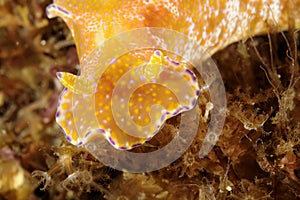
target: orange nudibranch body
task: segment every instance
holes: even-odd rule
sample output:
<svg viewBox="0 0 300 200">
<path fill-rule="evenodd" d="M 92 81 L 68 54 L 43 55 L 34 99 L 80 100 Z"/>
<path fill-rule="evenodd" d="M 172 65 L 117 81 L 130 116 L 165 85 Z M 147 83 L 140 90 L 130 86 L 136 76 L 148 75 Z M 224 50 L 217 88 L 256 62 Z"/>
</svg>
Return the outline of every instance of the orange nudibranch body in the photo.
<svg viewBox="0 0 300 200">
<path fill-rule="evenodd" d="M 288 28 L 289 19 L 294 20 L 296 27 L 300 27 L 300 0 L 221 0 L 217 1 L 197 0 L 130 0 L 126 1 L 120 0 L 54 0 L 54 4 L 48 7 L 48 17 L 59 16 L 63 18 L 71 30 L 76 44 L 79 56 L 81 61 L 94 49 L 102 42 L 107 39 L 122 32 L 137 28 L 146 27 L 160 27 L 172 29 L 181 32 L 198 41 L 199 43 L 210 55 L 223 48 L 229 44 L 247 37 L 268 32 L 269 28 L 283 30 Z"/>
<path fill-rule="evenodd" d="M 180 49 L 182 54 L 194 55 L 203 59 L 202 54 L 198 54 L 189 43 L 190 39 L 194 42 L 194 46 L 203 48 L 209 56 L 231 43 L 250 36 L 267 32 L 272 29 L 284 30 L 288 28 L 289 21 L 294 20 L 295 27 L 300 27 L 300 0 L 221 0 L 217 1 L 197 0 L 67 0 L 54 0 L 54 4 L 48 5 L 47 10 L 48 17 L 59 16 L 63 18 L 72 32 L 80 59 L 81 70 L 79 76 L 63 72 L 58 74 L 58 78 L 66 88 L 61 94 L 56 115 L 56 120 L 69 142 L 79 146 L 102 136 L 117 149 L 130 149 L 142 144 L 151 139 L 160 129 L 166 120 L 183 112 L 190 110 L 196 105 L 200 90 L 196 76 L 189 68 L 184 55 L 173 55 L 155 45 L 149 49 L 135 49 L 119 55 L 113 51 L 135 43 L 141 45 L 150 38 L 164 45 L 168 45 L 174 49 L 173 53 Z M 110 40 L 121 35 L 118 41 Z M 106 57 L 113 56 L 109 61 L 102 58 Z M 182 39 L 182 35 L 186 36 L 187 40 Z M 160 29 L 156 34 L 151 34 Z M 127 32 L 132 34 L 122 35 Z M 105 47 L 100 45 L 107 43 Z M 139 31 L 129 32 L 136 29 Z"/>
</svg>

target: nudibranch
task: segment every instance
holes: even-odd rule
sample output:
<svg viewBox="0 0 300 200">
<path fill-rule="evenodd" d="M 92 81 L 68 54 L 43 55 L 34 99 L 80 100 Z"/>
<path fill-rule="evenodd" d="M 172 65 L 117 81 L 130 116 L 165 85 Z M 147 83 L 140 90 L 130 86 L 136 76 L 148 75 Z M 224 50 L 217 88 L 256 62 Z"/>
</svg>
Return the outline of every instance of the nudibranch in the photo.
<svg viewBox="0 0 300 200">
<path fill-rule="evenodd" d="M 61 83 L 66 87 L 61 94 L 56 115 L 56 120 L 63 131 L 68 141 L 75 145 L 82 145 L 100 135 L 107 139 L 115 148 L 124 150 L 133 148 L 144 143 L 155 135 L 161 128 L 166 120 L 194 107 L 200 92 L 197 79 L 187 61 L 179 55 L 175 55 L 162 49 L 153 48 L 135 50 L 114 58 L 107 65 L 98 58 L 102 55 L 109 54 L 123 45 L 114 43 L 103 52 L 96 49 L 106 41 L 124 32 L 145 27 L 164 28 L 184 34 L 204 49 L 209 56 L 231 43 L 250 36 L 268 32 L 270 27 L 275 27 L 279 30 L 288 29 L 289 18 L 294 18 L 296 27 L 300 27 L 300 1 L 278 0 L 229 0 L 211 1 L 201 0 L 197 1 L 187 0 L 132 0 L 128 1 L 112 0 L 54 0 L 54 3 L 47 7 L 47 16 L 52 17 L 61 16 L 70 29 L 74 38 L 80 60 L 81 72 L 79 76 L 59 71 L 57 75 Z M 163 42 L 167 38 L 157 38 Z M 144 39 L 137 35 L 136 40 Z"/>
</svg>

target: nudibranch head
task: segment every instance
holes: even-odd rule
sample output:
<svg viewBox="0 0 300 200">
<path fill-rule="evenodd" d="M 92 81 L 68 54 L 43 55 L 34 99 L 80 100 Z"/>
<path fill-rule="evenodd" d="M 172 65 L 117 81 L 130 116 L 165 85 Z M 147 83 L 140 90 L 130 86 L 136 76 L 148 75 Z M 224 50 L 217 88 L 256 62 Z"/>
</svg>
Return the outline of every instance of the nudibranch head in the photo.
<svg viewBox="0 0 300 200">
<path fill-rule="evenodd" d="M 199 88 L 197 80 L 193 72 L 187 68 L 187 64 L 177 62 L 158 50 L 155 51 L 151 50 L 136 51 L 112 60 L 111 64 L 97 80 L 90 77 L 78 76 L 67 73 L 58 73 L 57 75 L 60 81 L 66 88 L 60 96 L 56 118 L 57 122 L 63 131 L 68 141 L 75 145 L 82 145 L 95 138 L 103 135 L 115 148 L 124 150 L 133 148 L 144 143 L 155 135 L 161 128 L 166 120 L 171 117 L 177 115 L 194 107 L 199 93 Z M 148 62 L 144 61 L 148 58 Z"/>
<path fill-rule="evenodd" d="M 150 29 L 144 30 L 144 36 L 132 35 L 122 37 L 123 41 L 113 40 L 102 50 L 100 46 L 120 33 L 130 30 L 148 26 L 172 28 L 176 27 L 176 31 L 184 30 L 183 26 L 190 22 L 179 21 L 175 27 L 166 21 L 177 21 L 176 0 L 168 6 L 161 1 L 154 1 L 150 3 L 146 1 L 136 1 L 136 7 L 132 7 L 133 2 L 127 1 L 121 6 L 117 0 L 107 1 L 90 0 L 86 1 L 55 0 L 47 9 L 48 17 L 61 16 L 70 28 L 75 40 L 80 60 L 81 71 L 79 76 L 63 72 L 58 72 L 57 77 L 65 87 L 60 97 L 56 116 L 56 120 L 68 141 L 75 145 L 83 145 L 98 137 L 103 137 L 117 149 L 130 149 L 142 144 L 153 137 L 162 127 L 166 120 L 183 112 L 191 109 L 195 106 L 199 92 L 199 86 L 195 75 L 190 69 L 190 65 L 181 54 L 176 54 L 177 48 L 188 49 L 187 53 L 192 54 L 189 46 L 182 48 L 187 43 L 183 40 L 177 40 L 176 35 L 162 31 L 155 38 Z M 147 44 L 145 48 L 115 54 L 115 49 L 126 48 L 124 41 L 133 41 L 137 40 L 139 44 L 143 43 Z M 157 20 L 152 25 L 152 15 L 148 16 L 148 11 L 163 13 L 169 19 L 163 20 Z M 106 55 L 114 55 L 112 59 L 107 63 L 99 58 Z M 170 52 L 164 50 L 163 45 L 168 45 L 174 49 Z M 158 6 L 160 10 L 156 11 L 153 5 Z M 149 44 L 150 38 L 154 43 Z M 144 21 L 146 15 L 148 20 Z M 135 12 L 127 12 L 131 10 Z"/>
</svg>

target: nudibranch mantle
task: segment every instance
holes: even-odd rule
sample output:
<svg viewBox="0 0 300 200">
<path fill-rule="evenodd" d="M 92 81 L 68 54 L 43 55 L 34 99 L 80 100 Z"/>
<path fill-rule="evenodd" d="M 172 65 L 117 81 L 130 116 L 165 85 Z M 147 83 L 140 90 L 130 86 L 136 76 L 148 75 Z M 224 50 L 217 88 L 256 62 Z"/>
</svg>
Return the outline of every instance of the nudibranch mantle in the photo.
<svg viewBox="0 0 300 200">
<path fill-rule="evenodd" d="M 192 109 L 195 105 L 200 92 L 196 76 L 182 63 L 178 63 L 162 52 L 158 50 L 154 51 L 151 49 L 148 50 L 136 51 L 112 61 L 111 66 L 105 70 L 101 77 L 96 80 L 91 77 L 86 76 L 78 76 L 60 71 L 57 75 L 62 84 L 66 87 L 60 97 L 56 119 L 62 130 L 63 130 L 68 141 L 75 145 L 81 145 L 100 135 L 104 136 L 115 148 L 124 150 L 132 148 L 142 144 L 153 137 L 160 129 L 167 119 L 180 113 Z M 144 63 L 144 59 L 139 57 L 150 56 L 149 62 Z"/>
<path fill-rule="evenodd" d="M 295 26 L 300 27 L 300 0 L 291 1 L 285 0 L 268 0 L 264 1 L 242 0 L 199 1 L 183 0 L 133 0 L 129 1 L 109 0 L 54 0 L 54 4 L 47 6 L 47 13 L 49 17 L 61 16 L 69 27 L 74 38 L 80 60 L 81 70 L 80 77 L 62 72 L 57 75 L 65 88 L 60 97 L 56 118 L 66 137 L 70 142 L 76 145 L 81 145 L 101 134 L 117 149 L 130 149 L 145 142 L 155 135 L 166 119 L 190 109 L 196 104 L 196 100 L 199 94 L 199 87 L 195 76 L 182 57 L 173 55 L 156 48 L 133 51 L 123 55 L 117 55 L 107 65 L 98 59 L 99 55 L 96 50 L 101 44 L 123 32 L 145 27 L 153 27 L 169 29 L 186 35 L 204 49 L 211 55 L 218 50 L 237 40 L 254 35 L 267 32 L 271 26 L 275 25 L 280 31 L 288 28 L 288 18 L 295 17 Z M 145 84 L 141 87 L 130 89 L 130 82 L 139 82 Z M 121 43 L 115 43 L 109 49 L 110 53 L 119 48 L 123 48 Z M 142 129 L 151 122 L 153 122 L 147 131 Z M 114 107 L 112 102 L 118 102 L 119 107 Z M 163 43 L 167 38 L 157 38 Z M 97 66 L 86 67 L 97 62 Z M 137 35 L 136 40 L 144 40 Z M 121 104 L 124 100 L 128 100 L 127 104 Z M 151 107 L 157 103 L 159 107 Z M 139 126 L 131 126 L 133 122 Z M 129 91 L 134 93 L 126 96 Z M 109 53 L 104 50 L 101 54 Z M 127 113 L 123 108 L 128 107 Z M 128 130 L 124 132 L 120 127 Z M 121 87 L 125 85 L 129 87 Z"/>
</svg>

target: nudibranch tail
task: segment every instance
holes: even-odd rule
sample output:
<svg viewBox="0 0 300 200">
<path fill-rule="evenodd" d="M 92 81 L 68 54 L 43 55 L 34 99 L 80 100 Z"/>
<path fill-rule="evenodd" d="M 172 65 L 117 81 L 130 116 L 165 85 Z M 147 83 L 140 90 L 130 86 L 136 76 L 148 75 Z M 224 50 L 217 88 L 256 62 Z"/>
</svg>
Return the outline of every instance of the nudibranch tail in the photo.
<svg viewBox="0 0 300 200">
<path fill-rule="evenodd" d="M 63 17 L 64 19 L 67 18 L 71 18 L 71 13 L 65 9 L 55 4 L 51 4 L 49 5 L 48 5 L 46 9 L 46 13 L 48 17 L 49 18 L 53 18 L 59 16 Z"/>
<path fill-rule="evenodd" d="M 218 50 L 223 48 L 229 44 L 238 40 L 254 35 L 268 32 L 272 26 L 277 26 L 279 30 L 287 29 L 289 17 L 295 20 L 295 24 L 298 29 L 300 25 L 299 4 L 299 0 L 287 1 L 289 0 L 259 0 L 255 1 L 251 0 L 225 0 L 212 2 L 205 0 L 194 1 L 190 0 L 159 0 L 151 1 L 135 0 L 127 1 L 111 0 L 107 1 L 101 0 L 54 0 L 54 4 L 51 4 L 47 9 L 50 17 L 59 16 L 63 18 L 71 30 L 75 39 L 76 46 L 80 56 L 80 61 L 82 61 L 100 44 L 106 40 L 122 32 L 143 27 L 161 27 L 174 30 L 185 34 L 189 37 L 194 39 L 211 55 Z"/>
</svg>

